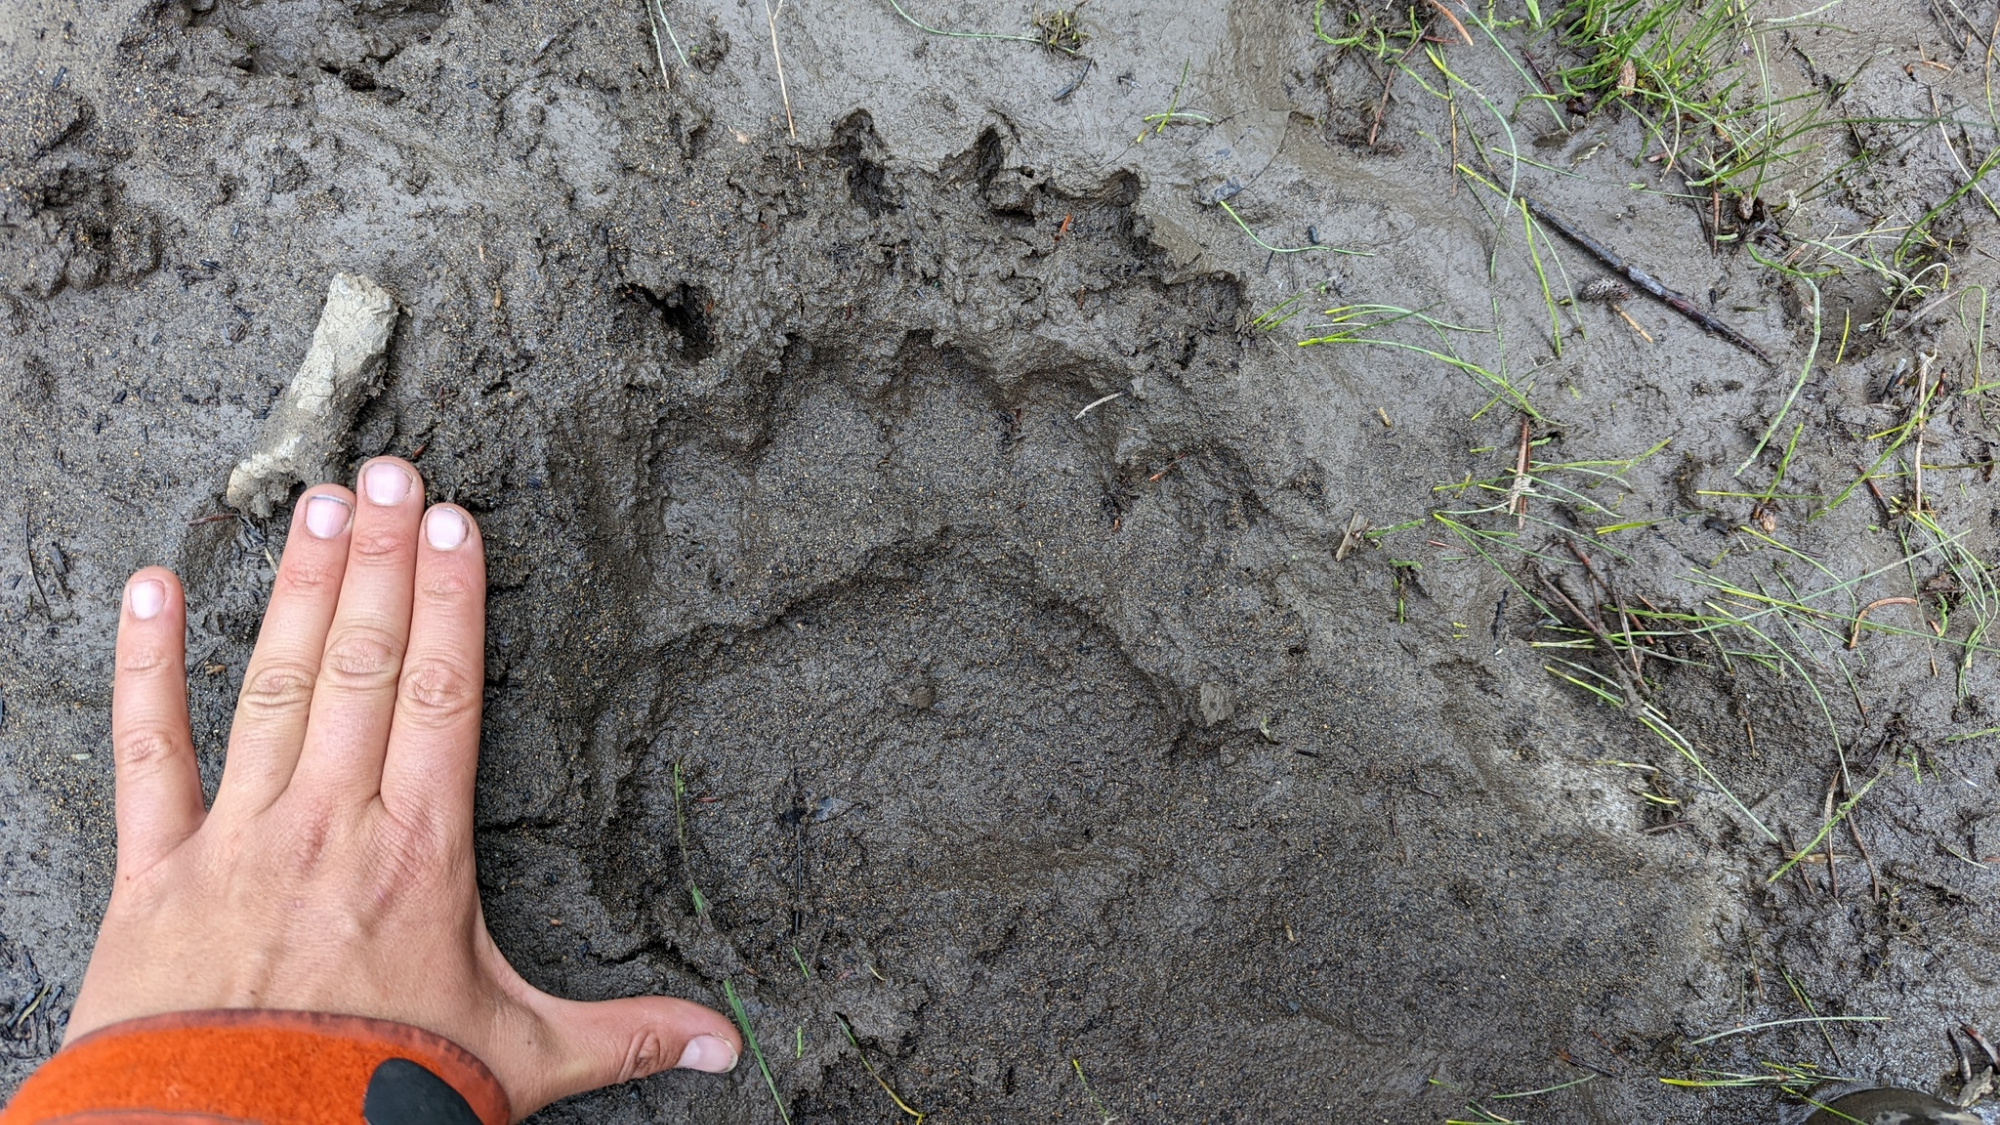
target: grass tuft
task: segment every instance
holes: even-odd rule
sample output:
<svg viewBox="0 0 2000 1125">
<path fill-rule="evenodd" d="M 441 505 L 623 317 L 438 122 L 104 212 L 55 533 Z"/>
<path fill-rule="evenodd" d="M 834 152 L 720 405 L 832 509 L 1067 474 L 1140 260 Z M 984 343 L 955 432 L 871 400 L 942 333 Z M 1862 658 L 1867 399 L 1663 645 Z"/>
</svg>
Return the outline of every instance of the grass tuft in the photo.
<svg viewBox="0 0 2000 1125">
<path fill-rule="evenodd" d="M 1044 48 L 1052 52 L 1073 56 L 1078 55 L 1089 37 L 1077 17 L 1081 4 L 1076 8 L 1039 12 L 1033 18 L 1032 22 L 1038 33 Z"/>
</svg>

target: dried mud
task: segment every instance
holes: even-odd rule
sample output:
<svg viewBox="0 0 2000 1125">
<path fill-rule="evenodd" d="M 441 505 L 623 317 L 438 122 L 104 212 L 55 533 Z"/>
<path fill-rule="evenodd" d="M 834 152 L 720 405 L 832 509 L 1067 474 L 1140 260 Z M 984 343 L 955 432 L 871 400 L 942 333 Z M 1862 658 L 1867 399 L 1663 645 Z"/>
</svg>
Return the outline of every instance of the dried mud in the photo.
<svg viewBox="0 0 2000 1125">
<path fill-rule="evenodd" d="M 793 1121 L 894 1120 L 839 1020 L 905 1100 L 943 1121 L 1437 1121 L 1495 1093 L 1586 1083 L 1497 1106 L 1525 1120 L 1764 1122 L 1771 1093 L 1670 1089 L 1657 1079 L 1784 1058 L 1933 1085 L 1949 1063 L 1940 1032 L 1999 1008 L 1991 859 L 2000 849 L 1989 739 L 1993 665 L 1908 636 L 1869 635 L 1827 704 L 1855 766 L 1909 756 L 1860 806 L 1880 894 L 1852 854 L 1767 880 L 1819 826 L 1834 756 L 1825 720 L 1798 679 L 1653 662 L 1658 701 L 1786 847 L 1763 841 L 1718 789 L 1638 722 L 1545 673 L 1547 623 L 1501 572 L 1419 527 L 1334 558 L 1354 515 L 1386 528 L 1439 506 L 1438 485 L 1507 471 L 1519 423 L 1465 375 L 1407 351 L 1316 346 L 1252 320 L 1287 297 L 1406 305 L 1503 332 L 1554 459 L 1627 458 L 1672 439 L 1630 474 L 1616 582 L 1669 607 L 1699 605 L 1685 573 L 1757 560 L 1736 476 L 1814 343 L 1801 288 L 1706 240 L 1700 210 L 1626 185 L 1673 186 L 1632 114 L 1511 112 L 1525 154 L 1520 184 L 1728 318 L 1779 360 L 1772 367 L 1639 300 L 1649 345 L 1601 305 L 1566 310 L 1560 358 L 1513 218 L 1450 169 L 1453 119 L 1405 81 L 1371 145 L 1380 74 L 1314 40 L 1311 4 L 1282 0 L 1195 7 L 1092 0 L 1083 62 L 1027 44 L 929 37 L 872 0 L 784 8 L 786 107 L 759 5 L 664 5 L 691 60 L 664 89 L 643 7 L 558 0 L 11 0 L 0 20 L 0 388 L 9 479 L 0 500 L 0 1075 L 14 1082 L 55 1044 L 105 895 L 110 862 L 109 661 L 118 587 L 133 567 L 164 561 L 188 581 L 195 740 L 212 786 L 285 524 L 228 514 L 222 488 L 302 356 L 332 274 L 367 273 L 404 305 L 382 390 L 356 421 L 349 458 L 403 454 L 485 526 L 493 578 L 479 818 L 482 890 L 498 941 L 533 982 L 583 998 L 659 989 L 719 1004 L 725 979 L 743 996 Z M 1845 81 L 1843 113 L 1892 121 L 1979 103 L 1983 49 L 1912 2 L 1785 31 L 1777 81 L 1799 91 Z M 1932 350 L 1963 377 L 1983 340 L 1942 312 L 1824 352 L 1793 410 L 1806 426 L 1787 489 L 1836 493 L 1909 410 L 1896 370 Z M 1792 210 L 1800 227 L 1923 214 L 1963 183 L 1942 142 L 1888 126 L 1839 141 L 1892 154 Z M 775 1121 L 773 1101 L 750 1064 L 725 1083 L 673 1074 L 550 1107 L 541 1122 Z M 1938 569 L 1901 577 L 1896 530 L 1864 495 L 1815 521 L 1808 503 L 1778 505 L 1777 535 L 1884 597 Z M 1997 508 L 1979 468 L 1932 473 L 1939 516 L 1991 560 Z M 1959 395 L 1929 428 L 1927 463 L 1990 465 L 1992 426 Z M 1827 1014 L 1892 1017 L 1694 1041 L 1738 1024 L 1803 1017 L 1785 973 Z M 1880 314 L 1875 286 L 1829 280 L 1822 323 Z M 1267 253 L 1206 199 L 1228 184 L 1242 219 L 1275 247 L 1319 243 L 1372 254 Z M 947 3 L 920 14 L 951 28 L 1031 14 Z M 1974 200 L 1944 216 L 1964 248 L 1994 226 Z M 1450 47 L 1464 74 L 1498 88 L 1506 63 Z M 1140 130 L 1176 98 L 1215 123 Z M 1988 281 L 1990 257 L 1963 252 L 1957 285 Z M 1555 245 L 1576 282 L 1600 271 Z"/>
</svg>

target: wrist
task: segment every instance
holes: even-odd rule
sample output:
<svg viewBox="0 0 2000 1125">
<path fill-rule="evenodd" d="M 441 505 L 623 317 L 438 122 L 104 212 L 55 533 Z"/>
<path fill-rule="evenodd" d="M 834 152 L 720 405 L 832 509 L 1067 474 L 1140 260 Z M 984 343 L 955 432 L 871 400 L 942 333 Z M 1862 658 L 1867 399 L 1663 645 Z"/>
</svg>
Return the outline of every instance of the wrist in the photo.
<svg viewBox="0 0 2000 1125">
<path fill-rule="evenodd" d="M 324 1125 L 331 1122 L 370 1123 L 388 1125 L 404 1120 L 454 1125 L 507 1125 L 512 1116 L 506 1093 L 482 1061 L 449 1039 L 410 1025 L 357 1016 L 267 1009 L 218 1009 L 157 1015 L 106 1026 L 70 1043 L 24 1083 L 0 1119 L 0 1125 L 31 1125 L 81 1115 L 122 1122 L 196 1115 L 277 1125 Z"/>
</svg>

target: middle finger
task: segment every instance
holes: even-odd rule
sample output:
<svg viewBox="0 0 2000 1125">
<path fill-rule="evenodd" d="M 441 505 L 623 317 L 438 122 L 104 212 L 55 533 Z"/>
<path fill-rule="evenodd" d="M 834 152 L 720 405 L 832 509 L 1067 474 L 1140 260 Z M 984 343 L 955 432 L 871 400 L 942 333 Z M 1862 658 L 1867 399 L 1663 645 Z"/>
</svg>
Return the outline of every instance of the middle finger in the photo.
<svg viewBox="0 0 2000 1125">
<path fill-rule="evenodd" d="M 412 604 L 418 528 L 423 509 L 421 479 L 411 465 L 393 458 L 381 458 L 364 465 L 357 483 L 357 506 L 345 575 L 314 690 L 304 745 L 294 779 L 294 788 L 336 790 L 353 800 L 366 801 L 378 791 L 403 657 L 407 646 Z"/>
</svg>

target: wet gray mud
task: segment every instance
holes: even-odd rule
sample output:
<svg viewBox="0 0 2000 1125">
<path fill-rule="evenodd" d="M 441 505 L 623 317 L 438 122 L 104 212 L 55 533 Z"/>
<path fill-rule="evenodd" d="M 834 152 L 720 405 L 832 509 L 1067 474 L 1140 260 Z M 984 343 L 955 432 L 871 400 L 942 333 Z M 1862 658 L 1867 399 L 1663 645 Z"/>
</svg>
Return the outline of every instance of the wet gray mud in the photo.
<svg viewBox="0 0 2000 1125">
<path fill-rule="evenodd" d="M 0 380 L 8 477 L 0 496 L 0 1073 L 15 1082 L 58 1041 L 110 874 L 109 666 L 118 590 L 132 568 L 164 561 L 187 579 L 195 739 L 211 786 L 286 524 L 224 509 L 223 487 L 303 356 L 332 274 L 366 273 L 403 304 L 380 394 L 361 409 L 345 453 L 405 455 L 485 526 L 493 577 L 479 818 L 482 887 L 495 937 L 532 982 L 580 998 L 656 989 L 721 1005 L 725 981 L 741 996 L 792 1121 L 897 1120 L 881 1080 L 936 1121 L 1768 1121 L 1775 1092 L 1663 1085 L 1781 1063 L 1935 1086 L 1949 1066 L 1945 1027 L 1997 1021 L 1992 654 L 1952 645 L 1973 627 L 1994 537 L 1981 306 L 1992 223 L 1948 145 L 1990 151 L 1992 132 L 1908 124 L 1981 104 L 1983 45 L 1941 7 L 1909 3 L 1759 25 L 1782 92 L 1818 92 L 1864 124 L 1812 137 L 1836 167 L 1870 145 L 1886 154 L 1811 190 L 1764 186 L 1781 224 L 1689 199 L 1633 113 L 1498 95 L 1523 75 L 1430 16 L 1441 55 L 1503 108 L 1446 102 L 1314 37 L 1310 3 L 1244 0 L 1213 8 L 1091 0 L 1081 55 L 923 33 L 874 0 L 786 4 L 772 26 L 758 4 L 663 4 L 688 61 L 654 44 L 644 7 L 549 0 L 13 0 L 0 15 Z M 1559 308 L 1560 355 L 1517 212 L 1466 175 L 1475 133 L 1530 160 L 1496 170 L 1739 328 L 1777 360 L 1771 367 L 1641 297 L 1621 305 Z M 1950 197 L 1947 302 L 1892 308 L 1865 270 L 1823 280 L 1818 354 L 1774 443 L 1752 456 L 1816 344 L 1809 286 L 1764 267 L 1819 231 L 1913 221 Z M 1396 305 L 1476 329 L 1456 346 L 1523 392 L 1538 463 L 1636 461 L 1619 484 L 1551 469 L 1523 521 L 1504 508 L 1524 415 L 1503 391 L 1421 353 L 1359 343 L 1300 347 L 1329 306 Z M 1846 609 L 1889 596 L 1852 649 L 1845 619 L 1762 616 L 1784 659 L 1728 658 L 1753 640 L 1659 639 L 1629 677 L 1572 613 L 1751 611 L 1700 578 Z M 750 1061 L 726 1082 L 671 1074 L 554 1106 L 544 1122 L 776 1121 L 779 1110 Z M 1948 379 L 1921 446 L 1930 514 L 1967 553 L 1955 570 L 1905 514 L 1907 472 L 1828 506 L 1910 415 L 1923 356 Z M 1028 31 L 1028 9 L 936 3 L 915 14 L 939 27 Z M 1603 271 L 1546 231 L 1533 243 L 1562 289 Z M 1819 837 L 1844 755 L 1855 814 Z"/>
</svg>

